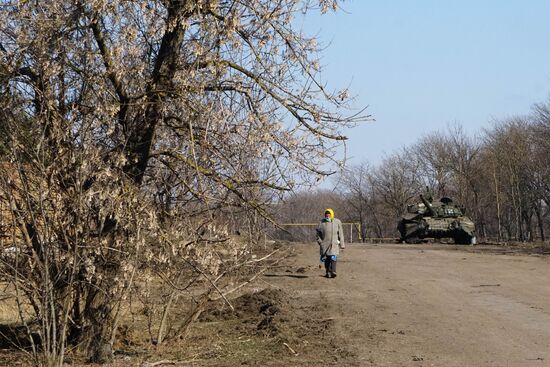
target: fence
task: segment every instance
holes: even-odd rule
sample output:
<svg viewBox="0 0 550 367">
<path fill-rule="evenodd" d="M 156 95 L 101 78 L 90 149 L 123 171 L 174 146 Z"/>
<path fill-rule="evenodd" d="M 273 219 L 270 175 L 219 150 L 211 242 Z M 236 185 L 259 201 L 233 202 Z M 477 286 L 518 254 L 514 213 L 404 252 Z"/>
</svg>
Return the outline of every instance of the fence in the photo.
<svg viewBox="0 0 550 367">
<path fill-rule="evenodd" d="M 344 230 L 344 236 L 347 235 L 346 242 L 352 243 L 355 237 L 359 242 L 362 242 L 361 229 L 361 223 L 357 222 L 346 222 L 342 223 Z M 284 223 L 279 225 L 282 227 L 286 227 L 293 228 L 300 227 L 304 228 L 311 227 L 316 228 L 320 223 Z M 301 233 L 296 236 L 298 237 L 302 237 L 301 240 L 308 240 L 310 241 L 315 239 L 315 231 L 308 231 L 308 233 Z"/>
</svg>

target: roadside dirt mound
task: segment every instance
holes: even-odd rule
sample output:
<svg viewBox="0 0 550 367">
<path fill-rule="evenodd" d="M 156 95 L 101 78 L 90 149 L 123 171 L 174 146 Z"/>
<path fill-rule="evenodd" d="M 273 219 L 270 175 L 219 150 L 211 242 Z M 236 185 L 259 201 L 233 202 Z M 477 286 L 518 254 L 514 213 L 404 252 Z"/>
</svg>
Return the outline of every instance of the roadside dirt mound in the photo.
<svg viewBox="0 0 550 367">
<path fill-rule="evenodd" d="M 329 363 L 340 363 L 344 366 L 356 366 L 356 355 L 345 346 L 339 333 L 335 328 L 335 319 L 327 307 L 326 298 L 315 295 L 305 297 L 299 292 L 287 292 L 278 288 L 267 288 L 260 291 L 246 293 L 230 301 L 235 310 L 221 302 L 211 305 L 203 312 L 194 326 L 192 336 L 187 340 L 187 344 L 197 348 L 197 352 L 203 360 L 205 366 L 233 367 L 246 365 L 259 367 L 298 366 L 306 367 Z M 310 277 L 297 278 L 279 275 L 270 279 L 286 285 L 281 289 L 296 288 L 300 282 L 321 280 L 320 276 L 314 280 Z M 204 354 L 206 344 L 210 349 L 209 354 Z M 286 274 L 283 269 L 281 274 Z"/>
<path fill-rule="evenodd" d="M 223 321 L 239 319 L 245 324 L 254 324 L 257 332 L 263 335 L 272 337 L 277 335 L 281 328 L 281 324 L 289 321 L 289 313 L 287 310 L 289 306 L 288 296 L 280 290 L 272 289 L 265 289 L 258 292 L 245 294 L 231 301 L 234 311 L 225 303 L 216 303 L 211 305 L 199 316 L 199 321 L 204 322 Z"/>
</svg>

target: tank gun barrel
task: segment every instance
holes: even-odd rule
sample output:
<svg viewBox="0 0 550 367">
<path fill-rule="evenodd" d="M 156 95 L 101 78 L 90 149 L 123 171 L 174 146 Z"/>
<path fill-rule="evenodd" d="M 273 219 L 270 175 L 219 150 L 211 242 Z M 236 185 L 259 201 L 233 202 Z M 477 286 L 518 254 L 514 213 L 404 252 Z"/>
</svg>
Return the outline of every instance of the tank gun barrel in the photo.
<svg viewBox="0 0 550 367">
<path fill-rule="evenodd" d="M 435 216 L 436 214 L 433 208 L 431 203 L 421 194 L 420 193 L 420 198 L 424 205 L 426 206 L 427 214 L 431 216 Z"/>
</svg>

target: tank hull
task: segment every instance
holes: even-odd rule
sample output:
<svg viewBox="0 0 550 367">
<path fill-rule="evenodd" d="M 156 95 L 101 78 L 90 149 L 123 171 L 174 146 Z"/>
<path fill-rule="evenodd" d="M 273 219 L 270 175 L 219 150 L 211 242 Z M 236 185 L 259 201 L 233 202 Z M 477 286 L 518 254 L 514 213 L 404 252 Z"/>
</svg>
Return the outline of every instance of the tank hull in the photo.
<svg viewBox="0 0 550 367">
<path fill-rule="evenodd" d="M 463 209 L 453 206 L 447 204 L 451 202 L 448 198 L 445 204 L 440 204 L 436 206 L 423 200 L 424 206 L 414 205 L 414 209 L 412 213 L 407 213 L 399 220 L 397 228 L 399 232 L 401 241 L 408 243 L 417 243 L 424 239 L 431 238 L 437 239 L 446 238 L 452 238 L 456 244 L 467 244 L 472 245 L 476 243 L 475 230 L 475 224 L 469 217 L 462 215 Z"/>
</svg>

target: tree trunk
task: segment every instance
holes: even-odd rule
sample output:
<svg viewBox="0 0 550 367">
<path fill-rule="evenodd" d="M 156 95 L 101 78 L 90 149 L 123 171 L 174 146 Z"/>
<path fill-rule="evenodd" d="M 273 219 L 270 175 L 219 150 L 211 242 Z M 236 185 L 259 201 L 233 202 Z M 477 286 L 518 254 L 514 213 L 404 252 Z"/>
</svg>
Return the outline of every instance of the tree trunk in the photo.
<svg viewBox="0 0 550 367">
<path fill-rule="evenodd" d="M 111 361 L 113 357 L 113 352 L 111 340 L 113 309 L 109 297 L 104 291 L 98 287 L 90 292 L 87 298 L 84 312 L 87 323 L 86 329 L 83 336 L 88 343 L 88 351 L 90 363 L 107 363 Z"/>
<path fill-rule="evenodd" d="M 541 209 L 540 200 L 534 207 L 537 219 L 537 225 L 538 223 L 540 237 L 542 241 L 545 241 L 544 226 L 543 218 L 541 213 Z"/>
<path fill-rule="evenodd" d="M 498 185 L 498 181 L 496 173 L 496 169 L 493 170 L 493 174 L 495 189 L 495 197 L 497 214 L 498 230 L 498 241 L 501 241 L 502 237 L 502 223 L 501 219 L 500 198 Z"/>
<path fill-rule="evenodd" d="M 112 345 L 110 341 L 110 335 L 107 335 L 107 333 L 110 329 L 101 324 L 97 324 L 93 326 L 94 329 L 92 333 L 93 337 L 89 348 L 90 354 L 90 362 L 102 364 L 111 362 L 113 358 L 113 352 Z"/>
<path fill-rule="evenodd" d="M 173 289 L 171 293 L 168 301 L 164 307 L 161 321 L 159 327 L 157 335 L 157 348 L 164 341 L 166 333 L 166 327 L 171 307 L 173 303 L 177 301 L 179 294 L 178 296 L 179 290 Z M 176 282 L 177 283 L 179 279 L 179 276 Z"/>
</svg>

